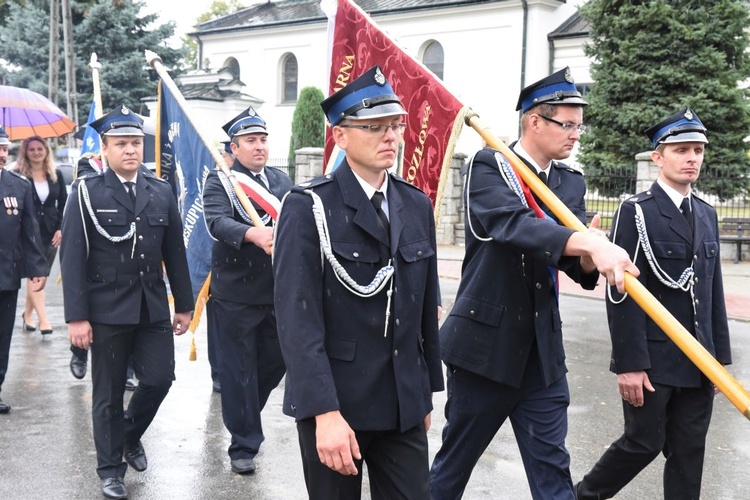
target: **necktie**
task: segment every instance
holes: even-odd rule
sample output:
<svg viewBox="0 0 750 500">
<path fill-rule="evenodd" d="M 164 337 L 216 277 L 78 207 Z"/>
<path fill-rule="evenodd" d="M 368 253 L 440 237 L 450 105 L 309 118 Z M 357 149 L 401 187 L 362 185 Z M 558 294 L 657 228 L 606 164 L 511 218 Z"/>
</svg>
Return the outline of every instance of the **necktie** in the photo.
<svg viewBox="0 0 750 500">
<path fill-rule="evenodd" d="M 693 229 L 693 217 L 690 205 L 690 201 L 689 197 L 685 197 L 682 202 L 680 206 L 682 213 L 691 229 Z"/>
<path fill-rule="evenodd" d="M 543 171 L 539 171 L 538 174 L 538 176 L 546 186 L 547 183 L 547 173 Z"/>
<path fill-rule="evenodd" d="M 135 207 L 135 191 L 134 193 L 135 183 L 133 182 L 123 182 L 126 187 L 130 198 L 132 202 L 134 207 Z"/>
<path fill-rule="evenodd" d="M 382 192 L 376 191 L 372 197 L 371 201 L 382 224 L 388 236 L 390 235 L 389 222 L 387 217 L 382 208 L 382 204 L 384 200 L 384 196 Z"/>
<path fill-rule="evenodd" d="M 260 174 L 252 173 L 253 178 L 261 185 L 267 190 L 270 192 L 270 188 L 269 187 L 263 179 L 263 178 Z"/>
</svg>

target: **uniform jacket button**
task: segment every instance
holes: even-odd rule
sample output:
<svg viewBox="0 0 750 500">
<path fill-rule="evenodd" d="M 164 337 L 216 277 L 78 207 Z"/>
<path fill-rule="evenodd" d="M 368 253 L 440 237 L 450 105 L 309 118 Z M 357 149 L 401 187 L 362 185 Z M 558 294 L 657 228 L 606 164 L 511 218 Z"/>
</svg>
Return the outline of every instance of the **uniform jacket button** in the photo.
<svg viewBox="0 0 750 500">
<path fill-rule="evenodd" d="M 398 357 L 399 354 L 397 348 L 394 352 L 394 357 Z"/>
<path fill-rule="evenodd" d="M 476 311 L 474 310 L 470 310 L 469 313 L 470 316 L 474 316 L 476 315 Z"/>
<path fill-rule="evenodd" d="M 541 289 L 542 287 L 543 286 L 539 283 L 536 283 L 535 287 L 537 288 L 535 289 Z"/>
<path fill-rule="evenodd" d="M 672 255 L 672 251 L 670 250 L 668 250 L 667 253 L 667 255 Z"/>
<path fill-rule="evenodd" d="M 417 256 L 422 256 L 422 251 L 417 251 Z"/>
<path fill-rule="evenodd" d="M 353 252 L 353 254 L 352 254 L 354 258 L 358 258 L 359 257 L 359 253 L 357 252 Z"/>
<path fill-rule="evenodd" d="M 395 326 L 399 326 L 400 324 L 400 322 L 398 318 L 395 321 Z"/>
<path fill-rule="evenodd" d="M 134 219 L 138 222 L 140 222 L 141 218 L 140 217 L 136 217 L 136 219 Z"/>
</svg>

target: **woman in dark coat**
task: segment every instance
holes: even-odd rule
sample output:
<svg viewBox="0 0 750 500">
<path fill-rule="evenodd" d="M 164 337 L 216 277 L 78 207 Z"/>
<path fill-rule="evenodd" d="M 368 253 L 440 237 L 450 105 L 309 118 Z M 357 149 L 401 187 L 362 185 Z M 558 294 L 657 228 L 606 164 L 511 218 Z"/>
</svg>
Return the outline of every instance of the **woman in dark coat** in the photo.
<svg viewBox="0 0 750 500">
<path fill-rule="evenodd" d="M 44 138 L 34 136 L 24 140 L 21 146 L 17 162 L 17 168 L 18 172 L 28 178 L 33 186 L 32 195 L 43 246 L 50 269 L 54 261 L 62 236 L 60 229 L 64 207 L 67 200 L 67 192 L 61 171 L 55 168 L 50 148 Z M 26 331 L 32 331 L 36 329 L 32 315 L 36 311 L 40 330 L 42 334 L 51 334 L 53 330 L 46 314 L 44 290 L 33 293 L 27 285 L 26 303 L 23 317 Z"/>
</svg>

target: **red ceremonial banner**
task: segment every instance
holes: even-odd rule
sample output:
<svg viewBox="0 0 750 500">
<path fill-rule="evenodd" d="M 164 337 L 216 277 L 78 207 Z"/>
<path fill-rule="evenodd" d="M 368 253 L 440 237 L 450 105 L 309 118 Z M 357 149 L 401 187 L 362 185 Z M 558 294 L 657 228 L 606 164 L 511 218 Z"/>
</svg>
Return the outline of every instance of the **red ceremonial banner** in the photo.
<svg viewBox="0 0 750 500">
<path fill-rule="evenodd" d="M 406 118 L 407 127 L 403 137 L 403 154 L 398 174 L 421 189 L 430 197 L 438 217 L 442 193 L 457 139 L 460 133 L 467 108 L 452 95 L 435 75 L 400 48 L 374 24 L 371 18 L 350 0 L 339 0 L 335 19 L 330 19 L 329 26 L 333 26 L 333 36 L 329 31 L 331 61 L 330 68 L 329 95 L 339 90 L 375 65 L 379 65 L 409 114 Z M 326 157 L 330 158 L 334 145 L 329 129 L 326 139 Z"/>
</svg>

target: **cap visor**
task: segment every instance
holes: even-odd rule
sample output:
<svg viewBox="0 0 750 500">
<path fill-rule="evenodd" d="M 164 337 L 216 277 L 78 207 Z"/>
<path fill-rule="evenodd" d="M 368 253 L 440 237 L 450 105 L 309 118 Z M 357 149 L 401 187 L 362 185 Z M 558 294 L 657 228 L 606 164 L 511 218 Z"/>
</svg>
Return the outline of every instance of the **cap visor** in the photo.
<svg viewBox="0 0 750 500">
<path fill-rule="evenodd" d="M 388 103 L 370 108 L 362 108 L 352 115 L 347 116 L 344 118 L 355 120 L 372 119 L 390 116 L 403 116 L 408 114 L 404 108 L 399 103 Z"/>
<path fill-rule="evenodd" d="M 709 142 L 704 134 L 700 132 L 684 132 L 686 133 L 677 134 L 670 136 L 663 140 L 658 142 L 661 144 L 682 143 L 687 142 L 691 142 L 702 143 L 706 144 Z"/>
<path fill-rule="evenodd" d="M 269 135 L 266 129 L 262 127 L 258 126 L 250 126 L 252 127 L 245 128 L 238 131 L 232 136 L 235 137 L 252 134 L 262 134 Z"/>
<path fill-rule="evenodd" d="M 119 127 L 111 129 L 103 134 L 107 136 L 145 136 L 145 135 L 142 129 L 137 127 Z"/>
</svg>

